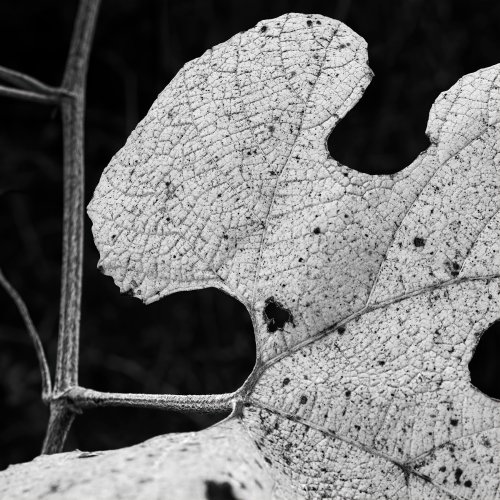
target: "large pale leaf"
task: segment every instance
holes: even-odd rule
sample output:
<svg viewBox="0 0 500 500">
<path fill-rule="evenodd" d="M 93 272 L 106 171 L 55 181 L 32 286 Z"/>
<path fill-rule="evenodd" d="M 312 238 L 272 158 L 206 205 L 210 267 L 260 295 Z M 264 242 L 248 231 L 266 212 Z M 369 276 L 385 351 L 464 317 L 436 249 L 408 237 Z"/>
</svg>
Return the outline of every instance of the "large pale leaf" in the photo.
<svg viewBox="0 0 500 500">
<path fill-rule="evenodd" d="M 23 497 L 35 490 L 63 498 L 90 495 L 96 498 L 226 498 L 500 498 L 500 404 L 471 386 L 468 364 L 481 333 L 500 316 L 499 291 L 500 65 L 465 76 L 432 105 L 427 131 L 432 145 L 408 167 L 394 176 L 369 176 L 339 164 L 329 156 L 324 141 L 334 126 L 359 99 L 371 77 L 364 41 L 343 24 L 323 17 L 294 14 L 263 22 L 187 64 L 169 84 L 103 174 L 89 208 L 102 268 L 119 286 L 148 302 L 177 291 L 216 285 L 246 304 L 254 322 L 258 362 L 230 419 L 201 433 L 157 438 L 141 445 L 80 460 L 78 451 L 10 468 L 2 477 L 10 498 Z"/>
</svg>

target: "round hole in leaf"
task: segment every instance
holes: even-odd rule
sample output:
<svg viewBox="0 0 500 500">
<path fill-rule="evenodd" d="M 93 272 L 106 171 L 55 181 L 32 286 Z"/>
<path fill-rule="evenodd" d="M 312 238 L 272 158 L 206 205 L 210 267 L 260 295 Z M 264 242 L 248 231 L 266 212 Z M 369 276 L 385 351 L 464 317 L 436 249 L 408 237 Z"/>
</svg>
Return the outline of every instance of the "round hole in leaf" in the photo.
<svg viewBox="0 0 500 500">
<path fill-rule="evenodd" d="M 471 378 L 471 382 L 475 387 L 488 396 L 496 399 L 500 399 L 500 321 L 496 321 L 482 334 L 476 347 L 469 365 L 469 369 Z"/>
</svg>

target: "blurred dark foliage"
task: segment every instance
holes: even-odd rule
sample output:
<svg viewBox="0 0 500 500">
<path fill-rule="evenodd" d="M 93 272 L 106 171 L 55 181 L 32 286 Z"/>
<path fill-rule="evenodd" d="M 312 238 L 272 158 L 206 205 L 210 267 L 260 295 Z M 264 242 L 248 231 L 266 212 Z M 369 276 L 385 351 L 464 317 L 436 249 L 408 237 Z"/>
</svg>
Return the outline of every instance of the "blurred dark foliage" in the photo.
<svg viewBox="0 0 500 500">
<path fill-rule="evenodd" d="M 500 62 L 500 3 L 495 1 L 417 0 L 352 1 L 346 0 L 313 1 L 257 0 L 246 2 L 223 0 L 103 0 L 90 66 L 86 131 L 87 178 L 86 193 L 88 201 L 103 169 L 159 93 L 186 61 L 258 22 L 290 11 L 320 13 L 343 21 L 369 41 L 370 64 L 376 76 L 364 98 L 329 137 L 329 149 L 336 159 L 354 168 L 372 173 L 393 173 L 410 163 L 428 144 L 424 133 L 430 106 L 440 92 L 449 88 L 463 74 Z M 86 235 L 81 350 L 81 383 L 91 388 L 114 391 L 200 393 L 224 392 L 236 389 L 250 372 L 256 356 L 250 317 L 242 305 L 221 292 L 210 290 L 176 294 L 147 307 L 131 297 L 121 296 L 111 280 L 96 271 L 97 254 L 87 220 Z M 0 264 L 29 306 L 54 368 L 59 299 L 62 196 L 60 116 L 55 108 L 1 98 L 0 103 Z M 0 289 L 0 466 L 31 459 L 39 453 L 49 412 L 40 401 L 39 374 L 35 355 L 17 312 L 5 293 Z M 76 7 L 76 0 L 20 0 L 0 3 L 0 64 L 29 74 L 55 86 L 61 78 Z M 104 449 L 132 444 L 161 433 L 202 429 L 221 417 L 122 409 L 93 410 L 77 418 L 67 448 Z M 496 348 L 496 360 L 500 358 L 498 331 L 476 365 L 490 368 L 476 374 L 476 383 L 499 395 L 498 362 L 485 359 Z"/>
</svg>

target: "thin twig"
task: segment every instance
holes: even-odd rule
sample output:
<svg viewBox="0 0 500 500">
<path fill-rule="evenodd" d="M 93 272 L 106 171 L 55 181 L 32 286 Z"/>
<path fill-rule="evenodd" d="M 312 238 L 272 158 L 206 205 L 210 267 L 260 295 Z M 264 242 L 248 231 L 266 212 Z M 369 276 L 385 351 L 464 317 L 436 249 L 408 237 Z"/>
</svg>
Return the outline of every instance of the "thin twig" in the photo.
<svg viewBox="0 0 500 500">
<path fill-rule="evenodd" d="M 13 98 L 34 102 L 50 104 L 58 103 L 60 100 L 60 96 L 51 94 L 46 94 L 35 91 L 15 89 L 15 88 L 0 85 L 0 95 Z"/>
<path fill-rule="evenodd" d="M 30 76 L 12 69 L 0 66 L 0 79 L 20 89 L 28 90 L 47 95 L 54 95 L 59 96 L 64 94 L 64 90 L 60 88 L 47 85 L 40 81 Z"/>
<path fill-rule="evenodd" d="M 27 330 L 33 342 L 40 366 L 42 387 L 42 397 L 45 401 L 51 395 L 52 389 L 51 377 L 46 357 L 40 337 L 34 325 L 26 305 L 19 293 L 17 291 L 6 278 L 2 270 L 0 268 L 0 285 L 4 288 L 15 304 L 23 320 Z"/>
</svg>

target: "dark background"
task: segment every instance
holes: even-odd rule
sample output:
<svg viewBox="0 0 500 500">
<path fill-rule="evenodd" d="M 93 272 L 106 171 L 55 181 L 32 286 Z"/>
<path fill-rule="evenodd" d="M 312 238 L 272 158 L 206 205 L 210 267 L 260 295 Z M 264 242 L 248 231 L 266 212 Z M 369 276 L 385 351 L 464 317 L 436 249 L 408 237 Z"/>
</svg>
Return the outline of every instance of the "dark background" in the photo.
<svg viewBox="0 0 500 500">
<path fill-rule="evenodd" d="M 347 165 L 371 173 L 393 173 L 410 163 L 428 144 L 424 133 L 430 106 L 440 92 L 449 88 L 463 74 L 500 62 L 500 1 L 440 1 L 350 1 L 346 0 L 314 1 L 257 0 L 249 2 L 205 0 L 103 0 L 89 69 L 86 131 L 87 203 L 104 167 L 161 91 L 185 62 L 200 55 L 204 50 L 263 20 L 291 11 L 323 14 L 343 21 L 369 41 L 370 64 L 376 76 L 359 105 L 339 124 L 328 143 L 333 157 Z M 96 271 L 97 254 L 86 219 L 80 378 L 82 385 L 96 389 L 125 392 L 213 393 L 231 391 L 239 387 L 253 367 L 255 351 L 251 321 L 243 306 L 221 292 L 209 290 L 176 294 L 148 307 L 127 296 L 121 296 L 111 280 Z M 27 302 L 54 368 L 59 300 L 62 195 L 60 114 L 55 107 L 0 98 L 0 266 Z M 39 453 L 49 412 L 40 401 L 40 380 L 35 354 L 16 310 L 4 291 L 0 290 L 0 466 L 31 459 Z M 18 0 L 0 3 L 0 64 L 29 74 L 53 85 L 60 83 L 76 8 L 75 0 Z M 67 444 L 68 449 L 106 449 L 132 444 L 161 433 L 202 429 L 221 417 L 125 409 L 92 410 L 77 418 Z M 476 385 L 500 399 L 500 346 L 498 332 L 491 331 L 474 373 Z"/>
</svg>

